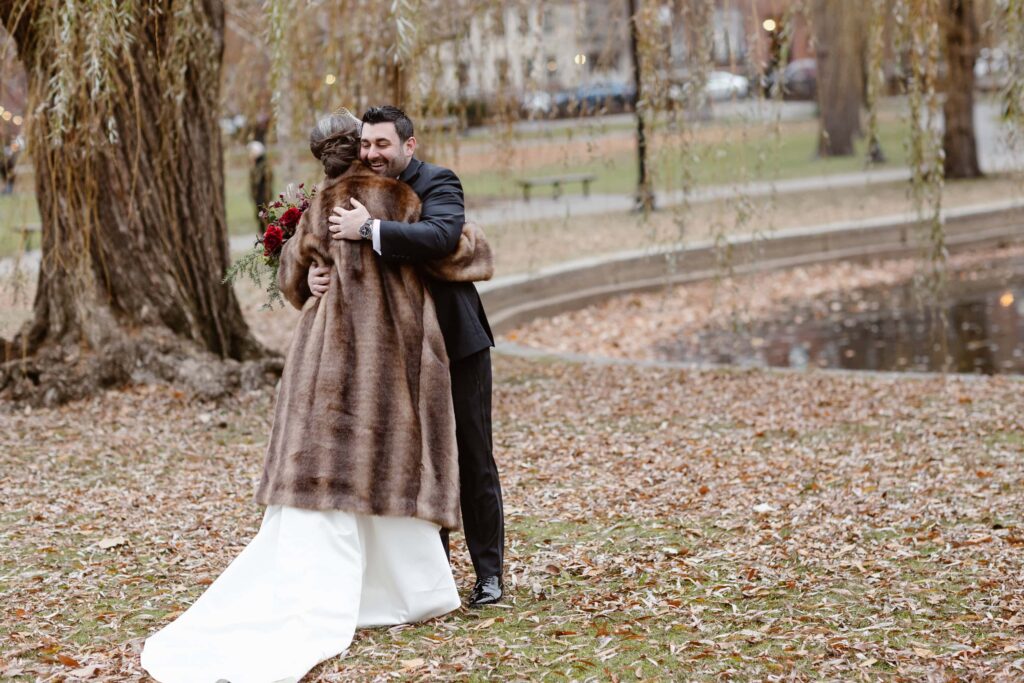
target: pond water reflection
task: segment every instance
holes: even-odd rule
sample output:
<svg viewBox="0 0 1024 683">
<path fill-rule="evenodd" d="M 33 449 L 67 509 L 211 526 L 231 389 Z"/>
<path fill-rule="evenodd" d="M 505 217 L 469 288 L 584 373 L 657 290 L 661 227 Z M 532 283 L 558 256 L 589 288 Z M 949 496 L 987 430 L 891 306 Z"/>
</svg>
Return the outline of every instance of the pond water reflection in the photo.
<svg viewBox="0 0 1024 683">
<path fill-rule="evenodd" d="M 1024 374 L 1024 257 L 1003 260 L 984 269 L 951 273 L 947 294 L 940 306 L 921 305 L 919 293 L 912 284 L 854 290 L 827 300 L 795 305 L 776 319 L 754 323 L 746 330 L 717 330 L 658 348 L 659 356 L 667 359 L 756 366 L 841 368 L 870 370 L 941 371 L 992 374 Z"/>
</svg>

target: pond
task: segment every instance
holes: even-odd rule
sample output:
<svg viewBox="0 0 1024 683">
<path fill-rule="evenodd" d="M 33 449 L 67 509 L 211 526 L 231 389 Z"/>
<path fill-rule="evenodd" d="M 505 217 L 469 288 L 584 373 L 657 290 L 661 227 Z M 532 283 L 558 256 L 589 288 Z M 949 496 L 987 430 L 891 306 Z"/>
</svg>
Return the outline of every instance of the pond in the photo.
<svg viewBox="0 0 1024 683">
<path fill-rule="evenodd" d="M 1024 256 L 994 262 L 983 268 L 950 273 L 947 291 L 938 305 L 921 302 L 930 297 L 911 281 L 898 286 L 858 289 L 813 302 L 794 304 L 778 318 L 751 323 L 745 330 L 711 330 L 682 341 L 658 345 L 658 355 L 665 359 L 741 365 L 805 368 L 811 367 L 893 371 L 941 371 L 984 374 L 1024 374 Z"/>
</svg>

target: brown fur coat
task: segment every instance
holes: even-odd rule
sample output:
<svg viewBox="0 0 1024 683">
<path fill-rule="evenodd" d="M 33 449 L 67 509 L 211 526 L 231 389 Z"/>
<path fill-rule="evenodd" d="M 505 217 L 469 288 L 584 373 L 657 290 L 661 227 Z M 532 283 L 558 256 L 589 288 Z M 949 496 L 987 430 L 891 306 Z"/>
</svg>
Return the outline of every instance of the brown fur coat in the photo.
<svg viewBox="0 0 1024 683">
<path fill-rule="evenodd" d="M 278 282 L 285 297 L 302 312 L 292 340 L 278 394 L 273 427 L 256 501 L 312 509 L 339 509 L 363 514 L 419 517 L 449 528 L 460 528 L 459 482 L 454 420 L 447 355 L 431 298 L 416 268 L 381 261 L 368 241 L 331 240 L 327 220 L 332 208 L 355 196 L 374 217 L 415 222 L 421 206 L 414 192 L 402 182 L 377 176 L 358 162 L 340 177 L 325 180 L 282 253 Z M 312 297 L 307 284 L 307 272 L 313 261 L 332 266 L 330 288 L 322 298 Z"/>
</svg>

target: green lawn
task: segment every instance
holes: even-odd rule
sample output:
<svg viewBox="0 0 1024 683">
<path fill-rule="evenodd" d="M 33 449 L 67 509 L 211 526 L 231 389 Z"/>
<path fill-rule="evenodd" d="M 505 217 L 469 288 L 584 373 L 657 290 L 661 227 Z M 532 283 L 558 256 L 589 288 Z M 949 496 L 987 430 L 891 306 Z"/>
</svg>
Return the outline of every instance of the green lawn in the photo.
<svg viewBox="0 0 1024 683">
<path fill-rule="evenodd" d="M 865 140 L 857 143 L 857 156 L 841 158 L 820 158 L 816 156 L 817 131 L 813 129 L 791 131 L 777 138 L 771 135 L 756 137 L 754 131 L 735 126 L 736 140 L 722 144 L 697 144 L 690 149 L 670 148 L 654 156 L 653 170 L 656 187 L 662 190 L 680 188 L 687 173 L 695 184 L 714 184 L 822 175 L 857 171 L 865 168 Z M 635 153 L 625 153 L 578 162 L 570 162 L 537 167 L 530 170 L 528 176 L 542 176 L 572 173 L 593 173 L 598 177 L 591 187 L 596 193 L 630 193 L 635 190 L 638 172 Z M 522 195 L 514 179 L 527 175 L 500 168 L 490 172 L 461 175 L 467 196 L 478 197 L 514 198 Z M 906 164 L 906 151 L 904 146 L 905 126 L 901 121 L 894 120 L 880 125 L 879 136 L 888 159 L 887 163 L 878 167 L 895 167 Z"/>
<path fill-rule="evenodd" d="M 723 128 L 733 131 L 732 141 L 719 144 L 699 144 L 686 151 L 687 163 L 680 148 L 669 148 L 654 156 L 654 175 L 657 186 L 662 189 L 682 187 L 684 173 L 689 173 L 695 184 L 711 184 L 820 175 L 853 171 L 864 168 L 863 142 L 858 146 L 858 156 L 833 159 L 820 159 L 815 156 L 816 132 L 813 126 L 800 125 L 778 137 L 759 134 L 755 128 L 727 123 Z M 537 176 L 565 173 L 589 172 L 598 175 L 592 190 L 599 193 L 630 193 L 635 189 L 637 166 L 635 154 L 624 152 L 578 162 L 538 166 L 529 170 L 528 175 Z M 248 169 L 244 151 L 231 148 L 225 155 L 225 198 L 229 232 L 233 235 L 255 234 L 256 228 L 248 186 Z M 0 257 L 14 254 L 22 244 L 18 226 L 39 223 L 39 215 L 34 199 L 32 178 L 24 175 L 19 177 L 15 194 L 0 197 Z M 519 197 L 520 191 L 514 180 L 523 175 L 497 163 L 494 171 L 461 174 L 467 196 L 476 199 Z M 906 157 L 903 143 L 904 129 L 902 122 L 894 119 L 881 125 L 881 139 L 891 167 L 904 164 Z M 298 178 L 283 178 L 283 170 L 277 169 L 276 186 L 281 190 L 286 181 L 313 182 L 318 178 L 316 164 L 311 159 L 301 162 Z M 568 130 L 549 135 L 553 145 L 568 141 L 579 131 Z M 593 131 L 613 133 L 613 128 L 584 123 Z M 38 234 L 30 238 L 30 246 L 38 248 Z"/>
</svg>

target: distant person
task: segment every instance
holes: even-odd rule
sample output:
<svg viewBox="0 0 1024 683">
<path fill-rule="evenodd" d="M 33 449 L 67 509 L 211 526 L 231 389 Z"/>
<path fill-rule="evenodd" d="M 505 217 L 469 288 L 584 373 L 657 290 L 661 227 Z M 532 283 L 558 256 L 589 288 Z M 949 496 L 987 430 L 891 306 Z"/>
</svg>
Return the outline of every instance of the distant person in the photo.
<svg viewBox="0 0 1024 683">
<path fill-rule="evenodd" d="M 19 141 L 15 140 L 9 145 L 5 145 L 3 149 L 2 160 L 0 160 L 0 183 L 2 183 L 2 194 L 9 195 L 13 193 L 15 178 L 15 171 L 17 163 L 21 150 L 21 145 Z"/>
<path fill-rule="evenodd" d="M 258 232 L 262 236 L 268 224 L 265 219 L 260 217 L 260 206 L 268 204 L 273 200 L 273 172 L 268 160 L 265 146 L 261 141 L 253 140 L 247 146 L 250 164 L 249 177 L 251 198 L 254 203 Z"/>
</svg>

